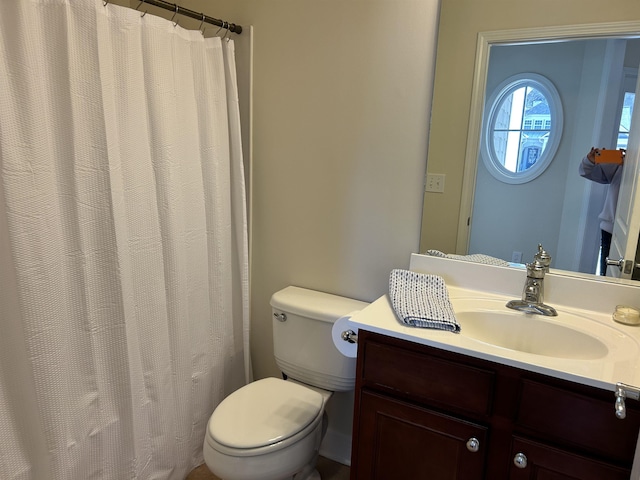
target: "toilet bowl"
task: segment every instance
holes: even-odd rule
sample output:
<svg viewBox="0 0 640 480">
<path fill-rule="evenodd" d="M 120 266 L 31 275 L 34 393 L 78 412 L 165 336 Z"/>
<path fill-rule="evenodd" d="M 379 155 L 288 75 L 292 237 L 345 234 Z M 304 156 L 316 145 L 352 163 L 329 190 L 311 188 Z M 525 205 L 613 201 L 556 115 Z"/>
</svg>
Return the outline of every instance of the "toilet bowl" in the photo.
<svg viewBox="0 0 640 480">
<path fill-rule="evenodd" d="M 238 390 L 225 399 L 217 408 L 208 423 L 204 449 L 205 461 L 216 475 L 225 480 L 277 480 L 294 477 L 296 473 L 302 473 L 308 465 L 306 476 L 297 475 L 296 480 L 312 479 L 317 454 L 326 424 L 324 408 L 331 392 L 322 393 L 294 382 L 270 377 L 252 383 Z"/>
<path fill-rule="evenodd" d="M 273 310 L 274 350 L 276 361 L 286 380 L 270 377 L 253 382 L 239 389 L 223 400 L 213 413 L 208 423 L 203 449 L 205 462 L 210 470 L 223 480 L 317 480 L 321 477 L 315 469 L 318 453 L 327 425 L 325 407 L 333 392 L 353 389 L 355 381 L 355 359 L 343 356 L 333 344 L 331 329 L 336 319 L 365 307 L 366 303 L 342 297 L 295 287 L 288 287 L 272 295 L 271 303 Z"/>
</svg>

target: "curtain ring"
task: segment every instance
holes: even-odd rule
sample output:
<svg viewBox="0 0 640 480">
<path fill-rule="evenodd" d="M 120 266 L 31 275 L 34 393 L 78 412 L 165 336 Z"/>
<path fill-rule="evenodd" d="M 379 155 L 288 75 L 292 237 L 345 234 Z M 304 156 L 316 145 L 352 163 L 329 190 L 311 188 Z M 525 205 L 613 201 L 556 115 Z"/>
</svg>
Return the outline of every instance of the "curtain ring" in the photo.
<svg viewBox="0 0 640 480">
<path fill-rule="evenodd" d="M 206 14 L 202 13 L 202 18 L 201 23 L 199 29 L 202 35 L 203 37 L 206 29 L 206 28 L 207 27 L 203 28 L 205 21 L 205 15 Z"/>
<path fill-rule="evenodd" d="M 178 13 L 179 8 L 178 4 L 175 4 L 175 12 L 171 19 L 172 23 L 174 20 L 174 19 Z M 174 23 L 174 27 L 176 27 L 178 25 L 178 21 L 175 21 Z"/>
<path fill-rule="evenodd" d="M 223 22 L 224 28 L 226 29 L 223 37 L 221 38 L 224 40 L 229 32 L 229 23 L 227 22 Z"/>
<path fill-rule="evenodd" d="M 140 6 L 144 3 L 145 0 L 141 0 L 137 7 L 136 6 L 136 10 L 139 10 Z"/>
<path fill-rule="evenodd" d="M 103 6 L 106 7 L 108 5 L 109 1 L 110 0 L 103 0 Z"/>
</svg>

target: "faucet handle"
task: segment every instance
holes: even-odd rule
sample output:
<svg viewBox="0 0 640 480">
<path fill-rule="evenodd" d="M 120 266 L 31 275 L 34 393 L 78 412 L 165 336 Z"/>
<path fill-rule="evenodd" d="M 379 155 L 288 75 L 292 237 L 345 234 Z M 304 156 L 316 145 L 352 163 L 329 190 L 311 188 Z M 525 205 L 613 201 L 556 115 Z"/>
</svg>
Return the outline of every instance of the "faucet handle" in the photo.
<svg viewBox="0 0 640 480">
<path fill-rule="evenodd" d="M 538 244 L 538 252 L 534 256 L 534 262 L 539 263 L 544 266 L 546 272 L 548 272 L 549 268 L 552 258 L 549 253 L 544 250 L 542 244 Z"/>
</svg>

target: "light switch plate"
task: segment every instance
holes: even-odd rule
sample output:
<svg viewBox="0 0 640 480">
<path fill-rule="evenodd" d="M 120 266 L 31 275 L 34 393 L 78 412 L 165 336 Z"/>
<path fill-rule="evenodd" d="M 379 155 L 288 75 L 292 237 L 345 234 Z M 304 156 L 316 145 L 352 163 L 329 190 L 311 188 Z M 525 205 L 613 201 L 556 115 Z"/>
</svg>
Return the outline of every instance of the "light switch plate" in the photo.
<svg viewBox="0 0 640 480">
<path fill-rule="evenodd" d="M 428 173 L 426 177 L 425 190 L 426 192 L 430 192 L 443 193 L 444 191 L 445 178 L 445 174 L 430 174 Z"/>
</svg>

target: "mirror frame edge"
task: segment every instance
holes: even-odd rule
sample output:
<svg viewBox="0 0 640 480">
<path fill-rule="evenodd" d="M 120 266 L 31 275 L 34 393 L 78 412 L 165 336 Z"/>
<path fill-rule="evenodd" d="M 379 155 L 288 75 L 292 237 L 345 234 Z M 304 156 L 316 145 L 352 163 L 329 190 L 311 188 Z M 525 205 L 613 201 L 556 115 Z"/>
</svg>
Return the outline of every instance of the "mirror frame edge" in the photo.
<svg viewBox="0 0 640 480">
<path fill-rule="evenodd" d="M 491 46 L 500 44 L 505 45 L 512 43 L 517 44 L 531 42 L 557 41 L 577 39 L 604 38 L 625 35 L 633 35 L 640 36 L 640 20 L 632 21 L 552 26 L 506 30 L 479 32 L 477 37 L 476 52 L 466 146 L 464 162 L 461 200 L 456 241 L 456 254 L 464 255 L 468 253 L 472 219 L 473 204 L 475 193 L 475 184 L 480 150 L 486 83 L 489 64 L 489 51 Z"/>
</svg>

